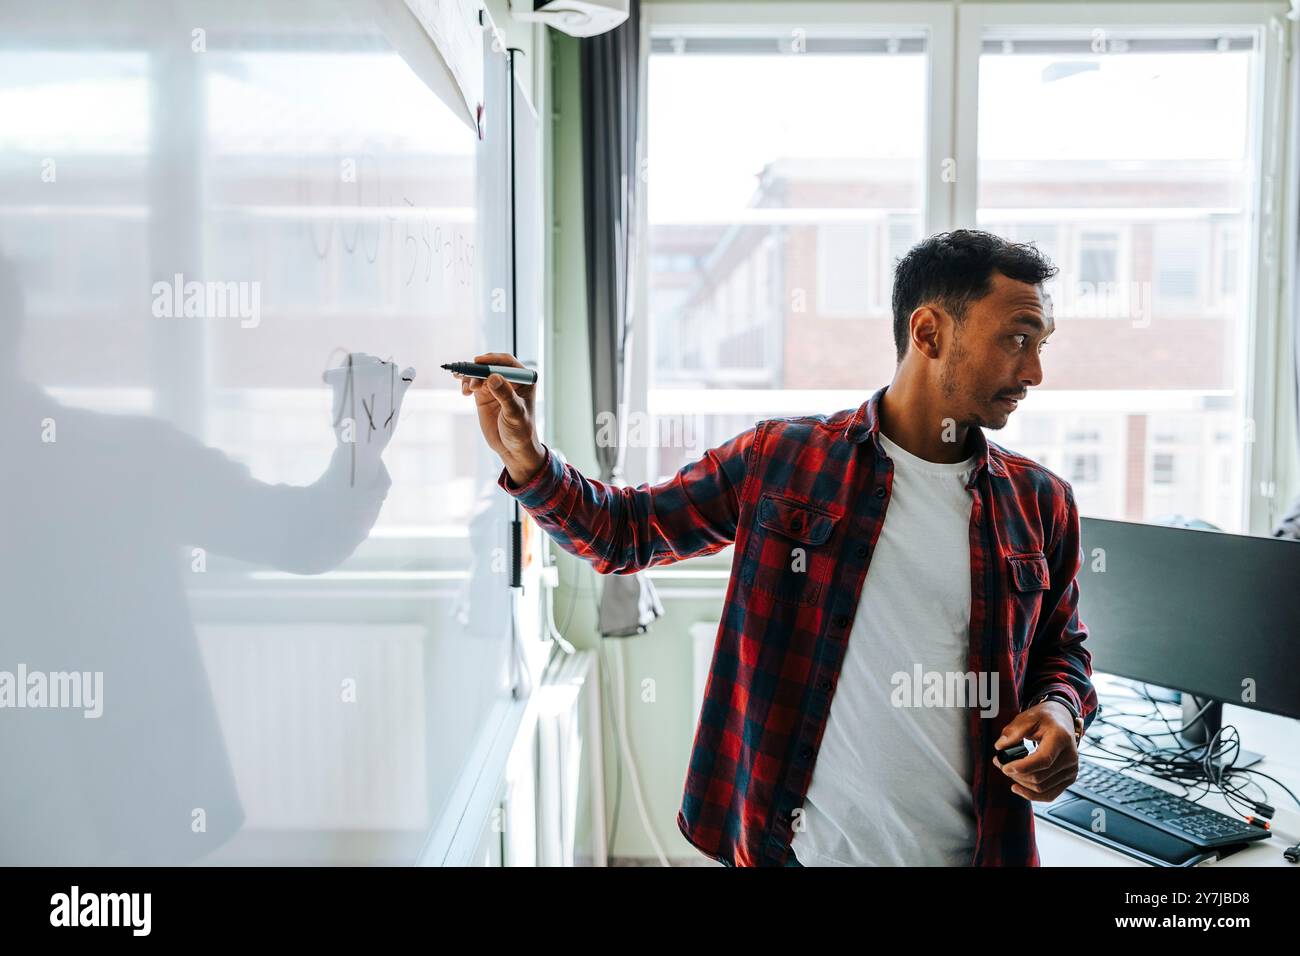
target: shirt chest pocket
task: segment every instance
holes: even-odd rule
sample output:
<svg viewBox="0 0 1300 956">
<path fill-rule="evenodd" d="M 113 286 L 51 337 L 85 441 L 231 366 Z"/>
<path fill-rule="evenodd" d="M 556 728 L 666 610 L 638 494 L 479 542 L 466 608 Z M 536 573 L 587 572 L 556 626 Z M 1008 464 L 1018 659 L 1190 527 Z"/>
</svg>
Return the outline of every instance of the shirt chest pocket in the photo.
<svg viewBox="0 0 1300 956">
<path fill-rule="evenodd" d="M 743 562 L 742 583 L 780 603 L 802 606 L 814 605 L 821 600 L 833 566 L 832 556 L 827 545 L 841 517 L 803 503 L 766 492 L 759 501 Z"/>
<path fill-rule="evenodd" d="M 1008 555 L 1006 559 L 1008 569 L 1011 641 L 1012 648 L 1017 653 L 1024 649 L 1035 630 L 1042 610 L 1043 599 L 1050 586 L 1050 576 L 1044 552 L 1038 551 Z"/>
</svg>

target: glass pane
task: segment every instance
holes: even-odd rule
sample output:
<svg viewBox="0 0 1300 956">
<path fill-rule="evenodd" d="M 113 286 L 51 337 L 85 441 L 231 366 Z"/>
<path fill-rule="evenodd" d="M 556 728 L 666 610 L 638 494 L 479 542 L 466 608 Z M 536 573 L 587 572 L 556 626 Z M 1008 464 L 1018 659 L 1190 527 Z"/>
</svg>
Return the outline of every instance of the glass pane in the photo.
<svg viewBox="0 0 1300 956">
<path fill-rule="evenodd" d="M 651 473 L 662 476 L 767 415 L 829 411 L 859 404 L 862 388 L 887 383 L 895 367 L 890 304 L 893 262 L 921 237 L 927 44 L 923 35 L 785 36 L 774 32 L 767 36 L 655 36 L 649 64 L 647 196 L 650 222 L 649 301 L 652 346 L 650 410 L 659 424 L 650 457 Z M 851 95 L 851 91 L 888 91 L 888 95 Z"/>
<path fill-rule="evenodd" d="M 1249 133 L 1255 102 L 1250 78 L 1256 54 L 1249 36 L 1160 39 L 1110 35 L 1099 45 L 1092 37 L 1067 32 L 1029 36 L 997 32 L 986 34 L 980 65 L 978 224 L 989 231 L 1037 245 L 1061 268 L 1050 288 L 1058 328 L 1044 352 L 1044 382 L 993 439 L 1037 458 L 1072 480 L 1083 512 L 1098 516 L 1150 521 L 1180 513 L 1239 531 L 1244 517 L 1243 475 L 1247 446 L 1242 369 L 1249 316 L 1242 277 L 1251 267 L 1243 237 L 1250 220 L 1254 162 Z M 1086 442 L 1077 437 L 1085 420 L 1090 423 Z M 1044 429 L 1049 419 L 1060 423 L 1054 433 Z"/>
</svg>

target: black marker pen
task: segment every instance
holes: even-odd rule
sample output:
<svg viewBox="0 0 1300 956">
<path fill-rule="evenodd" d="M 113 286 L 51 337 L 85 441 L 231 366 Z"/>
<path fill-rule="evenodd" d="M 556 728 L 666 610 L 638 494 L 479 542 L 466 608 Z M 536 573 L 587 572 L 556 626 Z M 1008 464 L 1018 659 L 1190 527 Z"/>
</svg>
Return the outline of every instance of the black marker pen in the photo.
<svg viewBox="0 0 1300 956">
<path fill-rule="evenodd" d="M 507 381 L 525 385 L 534 385 L 538 379 L 538 372 L 534 370 L 512 366 L 493 365 L 469 362 L 455 362 L 441 365 L 443 369 L 469 377 L 485 379 L 494 373 L 501 375 Z"/>
</svg>

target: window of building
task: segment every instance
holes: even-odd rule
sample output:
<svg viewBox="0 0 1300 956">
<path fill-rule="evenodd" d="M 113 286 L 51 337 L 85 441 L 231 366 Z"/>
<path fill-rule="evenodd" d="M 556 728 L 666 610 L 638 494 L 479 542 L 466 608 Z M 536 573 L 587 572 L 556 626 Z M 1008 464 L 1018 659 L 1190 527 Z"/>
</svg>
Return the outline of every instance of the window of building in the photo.
<svg viewBox="0 0 1300 956">
<path fill-rule="evenodd" d="M 816 232 L 817 276 L 818 280 L 817 315 L 832 317 L 864 317 L 873 305 L 872 284 L 878 277 L 872 263 L 872 254 L 876 245 L 875 226 L 868 224 L 828 223 L 819 225 Z"/>
<path fill-rule="evenodd" d="M 1175 461 L 1175 455 L 1168 452 L 1157 452 L 1152 455 L 1152 482 L 1159 485 L 1172 485 L 1176 482 Z"/>
<path fill-rule="evenodd" d="M 1078 280 L 1095 288 L 1114 284 L 1119 279 L 1119 235 L 1112 231 L 1101 232 L 1093 230 L 1080 232 L 1077 273 Z"/>
</svg>

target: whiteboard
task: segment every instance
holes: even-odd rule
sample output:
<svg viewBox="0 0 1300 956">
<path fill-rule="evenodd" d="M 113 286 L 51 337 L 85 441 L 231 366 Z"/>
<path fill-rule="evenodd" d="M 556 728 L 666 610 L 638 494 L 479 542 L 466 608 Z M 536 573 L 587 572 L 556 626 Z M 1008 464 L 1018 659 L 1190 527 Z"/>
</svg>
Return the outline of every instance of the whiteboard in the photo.
<svg viewBox="0 0 1300 956">
<path fill-rule="evenodd" d="M 483 442 L 469 400 L 438 365 L 503 347 L 509 314 L 490 309 L 492 260 L 506 213 L 500 158 L 437 79 L 437 54 L 413 15 L 399 2 L 128 0 L 4 5 L 0 17 L 0 315 L 0 433 L 8 460 L 0 480 L 0 692 L 3 766 L 0 794 L 0 863 L 407 863 L 417 858 L 429 835 L 459 817 L 458 799 L 509 710 L 516 673 L 505 565 L 510 500 L 495 486 L 501 463 Z M 340 386 L 322 379 L 350 353 L 375 356 L 373 368 L 355 362 Z"/>
</svg>

